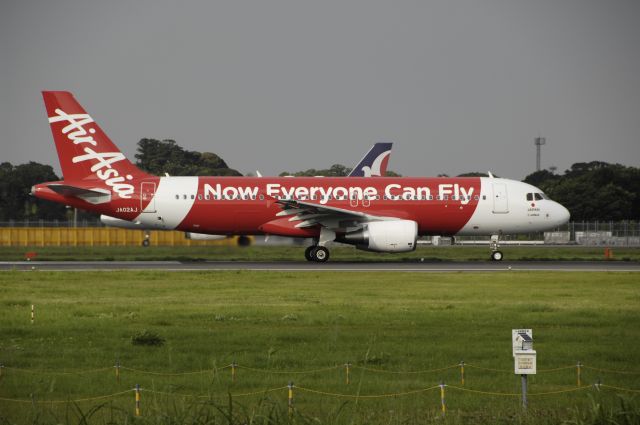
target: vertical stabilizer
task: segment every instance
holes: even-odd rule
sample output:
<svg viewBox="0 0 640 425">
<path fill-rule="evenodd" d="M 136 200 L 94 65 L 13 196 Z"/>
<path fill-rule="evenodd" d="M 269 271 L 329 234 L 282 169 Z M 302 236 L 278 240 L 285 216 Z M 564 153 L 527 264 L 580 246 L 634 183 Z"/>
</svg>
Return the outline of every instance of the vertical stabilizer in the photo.
<svg viewBox="0 0 640 425">
<path fill-rule="evenodd" d="M 71 93 L 62 91 L 44 91 L 43 96 L 51 129 L 55 143 L 63 175 L 65 181 L 90 181 L 94 184 L 108 187 L 115 193 L 124 198 L 130 197 L 134 190 L 132 181 L 146 175 L 127 159 L 113 143 L 93 119 L 76 100 Z"/>
</svg>

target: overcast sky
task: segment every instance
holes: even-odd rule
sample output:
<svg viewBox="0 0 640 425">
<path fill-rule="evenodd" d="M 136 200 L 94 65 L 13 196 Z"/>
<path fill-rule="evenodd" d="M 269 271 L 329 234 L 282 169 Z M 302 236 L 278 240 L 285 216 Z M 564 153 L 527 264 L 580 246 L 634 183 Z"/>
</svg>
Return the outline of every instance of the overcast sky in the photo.
<svg viewBox="0 0 640 425">
<path fill-rule="evenodd" d="M 70 90 L 121 149 L 132 158 L 139 138 L 175 139 L 185 149 L 216 152 L 232 167 L 244 173 L 257 169 L 268 175 L 341 163 L 351 167 L 375 141 L 388 140 L 395 142 L 389 168 L 406 175 L 426 176 L 488 170 L 518 180 L 535 170 L 535 136 L 548 138 L 542 154 L 542 167 L 557 166 L 561 172 L 575 162 L 599 160 L 638 166 L 640 161 L 640 0 L 541 0 L 299 1 L 174 1 L 2 0 L 0 6 L 0 160 L 21 163 L 33 160 L 59 167 L 41 96 L 40 90 Z"/>
</svg>

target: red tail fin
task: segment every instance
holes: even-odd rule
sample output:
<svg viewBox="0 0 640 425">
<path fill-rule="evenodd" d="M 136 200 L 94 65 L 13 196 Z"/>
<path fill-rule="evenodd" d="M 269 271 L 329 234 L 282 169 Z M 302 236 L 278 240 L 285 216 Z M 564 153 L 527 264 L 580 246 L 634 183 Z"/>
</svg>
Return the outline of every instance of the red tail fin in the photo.
<svg viewBox="0 0 640 425">
<path fill-rule="evenodd" d="M 108 187 L 122 198 L 129 198 L 134 191 L 133 180 L 147 175 L 128 160 L 112 142 L 92 118 L 75 99 L 71 93 L 60 91 L 44 91 L 43 96 L 64 179 L 70 181 L 91 180 L 93 184 Z"/>
</svg>

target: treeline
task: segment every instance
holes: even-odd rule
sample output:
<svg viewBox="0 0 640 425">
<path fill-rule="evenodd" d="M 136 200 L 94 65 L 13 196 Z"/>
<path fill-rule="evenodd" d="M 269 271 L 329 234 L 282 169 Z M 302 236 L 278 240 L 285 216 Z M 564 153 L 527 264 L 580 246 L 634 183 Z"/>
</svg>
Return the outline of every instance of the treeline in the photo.
<svg viewBox="0 0 640 425">
<path fill-rule="evenodd" d="M 574 164 L 561 175 L 547 170 L 531 173 L 524 181 L 540 188 L 551 198 L 561 203 L 569 209 L 573 221 L 613 221 L 629 219 L 635 220 L 640 219 L 640 168 L 596 161 Z M 32 197 L 29 193 L 34 184 L 62 179 L 54 173 L 51 166 L 32 162 L 16 165 L 5 162 L 0 164 L 0 221 L 17 220 L 65 220 L 70 218 L 70 212 L 64 206 Z M 241 176 L 237 170 L 229 168 L 225 161 L 214 153 L 185 150 L 172 140 L 144 139 L 138 142 L 135 165 L 152 174 L 177 176 L 194 175 Z M 340 164 L 335 164 L 326 169 L 310 169 L 293 173 L 284 172 L 279 175 L 312 176 L 347 176 L 351 169 Z M 476 176 L 485 174 L 472 172 L 460 176 Z M 90 217 L 91 213 L 81 213 L 81 218 Z M 388 170 L 387 176 L 400 176 Z"/>
<path fill-rule="evenodd" d="M 620 165 L 597 161 L 585 163 L 575 163 L 561 175 L 545 170 L 533 173 L 526 177 L 524 181 L 540 188 L 552 199 L 561 203 L 571 212 L 571 221 L 613 221 L 640 218 L 640 168 Z"/>
<path fill-rule="evenodd" d="M 144 138 L 138 142 L 136 157 L 136 165 L 143 170 L 154 175 L 163 175 L 167 174 L 175 176 L 242 176 L 237 170 L 229 168 L 225 161 L 216 154 L 209 152 L 201 152 L 185 150 L 173 140 L 160 140 Z"/>
<path fill-rule="evenodd" d="M 73 216 L 73 211 L 69 210 L 62 205 L 38 199 L 30 195 L 31 187 L 36 184 L 51 181 L 62 180 L 54 172 L 52 167 L 34 162 L 14 166 L 8 162 L 0 163 L 0 221 L 17 220 L 70 220 Z M 237 170 L 229 168 L 225 161 L 214 153 L 190 151 L 184 149 L 172 140 L 160 140 L 144 138 L 138 142 L 135 164 L 146 172 L 156 175 L 163 175 L 167 173 L 174 176 L 201 175 L 238 176 L 242 175 Z M 85 219 L 96 218 L 95 214 L 89 212 L 79 211 L 79 220 Z"/>
<path fill-rule="evenodd" d="M 279 176 L 288 176 L 290 175 L 299 177 L 308 176 L 306 177 L 318 176 L 337 177 L 341 177 L 348 176 L 352 169 L 341 164 L 333 164 L 330 168 L 326 169 L 308 169 L 303 171 L 299 171 L 292 173 L 286 171 L 279 174 Z M 386 176 L 391 177 L 400 177 L 401 175 L 391 170 L 387 170 Z"/>
</svg>

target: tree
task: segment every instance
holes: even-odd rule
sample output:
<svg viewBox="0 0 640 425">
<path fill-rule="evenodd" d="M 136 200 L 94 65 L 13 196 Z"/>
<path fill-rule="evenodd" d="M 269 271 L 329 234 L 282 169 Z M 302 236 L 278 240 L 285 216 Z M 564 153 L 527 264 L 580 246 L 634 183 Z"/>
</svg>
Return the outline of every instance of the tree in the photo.
<svg viewBox="0 0 640 425">
<path fill-rule="evenodd" d="M 163 175 L 167 172 L 169 175 L 182 176 L 193 175 L 200 176 L 204 175 L 221 176 L 242 176 L 237 170 L 230 169 L 224 160 L 214 153 L 206 152 L 189 151 L 182 148 L 173 140 L 160 140 L 144 138 L 139 141 L 136 156 L 136 165 L 146 172 L 157 175 Z"/>
<path fill-rule="evenodd" d="M 15 166 L 7 162 L 0 164 L 0 206 L 0 221 L 13 220 L 36 220 L 41 219 L 52 220 L 56 219 L 65 220 L 66 209 L 63 205 L 39 199 L 30 195 L 31 187 L 36 184 L 48 181 L 56 181 L 60 179 L 54 172 L 51 166 L 33 162 Z"/>
</svg>

